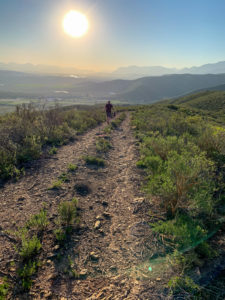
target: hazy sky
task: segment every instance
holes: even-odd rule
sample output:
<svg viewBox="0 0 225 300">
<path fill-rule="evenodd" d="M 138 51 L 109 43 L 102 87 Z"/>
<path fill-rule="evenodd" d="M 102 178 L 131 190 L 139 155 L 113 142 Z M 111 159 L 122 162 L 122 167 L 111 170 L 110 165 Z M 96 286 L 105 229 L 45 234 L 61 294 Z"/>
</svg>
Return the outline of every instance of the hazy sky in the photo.
<svg viewBox="0 0 225 300">
<path fill-rule="evenodd" d="M 115 69 L 120 66 L 135 65 L 145 66 L 156 65 L 162 65 L 170 67 L 179 67 L 197 65 L 225 60 L 225 0 L 76 0 L 0 0 L 0 62 L 9 62 L 72 66 L 85 69 L 102 70 Z M 65 34 L 62 28 L 62 18 L 71 9 L 80 10 L 89 18 L 90 30 L 83 38 L 74 39 Z"/>
</svg>

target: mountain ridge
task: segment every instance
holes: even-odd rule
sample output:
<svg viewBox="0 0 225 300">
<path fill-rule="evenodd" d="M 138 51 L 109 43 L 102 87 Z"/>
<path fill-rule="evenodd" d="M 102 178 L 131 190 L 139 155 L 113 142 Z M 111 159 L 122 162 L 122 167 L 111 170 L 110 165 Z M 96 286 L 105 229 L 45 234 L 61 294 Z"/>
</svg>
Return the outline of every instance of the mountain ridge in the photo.
<svg viewBox="0 0 225 300">
<path fill-rule="evenodd" d="M 37 65 L 29 63 L 21 64 L 16 63 L 12 62 L 10 63 L 6 63 L 0 62 L 0 70 L 6 70 L 23 72 L 44 74 L 55 75 L 65 75 L 72 74 L 75 76 L 82 76 L 102 78 L 109 79 L 130 79 L 130 80 L 148 76 L 160 76 L 170 74 L 183 74 L 187 73 L 192 74 L 218 74 L 225 73 L 225 61 L 221 61 L 214 63 L 209 63 L 198 66 L 186 67 L 182 68 L 178 68 L 159 66 L 135 66 L 137 65 L 119 67 L 115 70 L 111 72 L 97 72 L 89 70 L 85 70 L 74 67 L 63 67 L 51 65 L 37 64 Z"/>
</svg>

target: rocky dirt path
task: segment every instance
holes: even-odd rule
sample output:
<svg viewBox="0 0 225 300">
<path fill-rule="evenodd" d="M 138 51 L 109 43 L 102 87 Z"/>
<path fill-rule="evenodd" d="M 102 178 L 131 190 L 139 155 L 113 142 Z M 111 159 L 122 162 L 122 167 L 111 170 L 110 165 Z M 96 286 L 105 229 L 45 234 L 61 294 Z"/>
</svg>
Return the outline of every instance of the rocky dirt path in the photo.
<svg viewBox="0 0 225 300">
<path fill-rule="evenodd" d="M 149 245 L 150 232 L 146 222 L 147 218 L 148 206 L 141 191 L 141 175 L 136 166 L 138 154 L 134 137 L 130 128 L 130 116 L 129 113 L 119 128 L 111 133 L 110 142 L 113 147 L 105 156 L 106 166 L 99 169 L 87 167 L 80 157 L 85 154 L 96 154 L 95 141 L 105 125 L 100 126 L 84 135 L 79 141 L 61 148 L 53 159 L 46 160 L 38 167 L 34 165 L 18 183 L 10 183 L 0 190 L 1 206 L 0 217 L 1 230 L 14 229 L 19 225 L 23 225 L 30 215 L 38 212 L 45 201 L 51 221 L 56 215 L 58 202 L 65 200 L 71 200 L 75 195 L 79 200 L 80 215 L 81 219 L 80 229 L 72 234 L 70 242 L 61 249 L 55 243 L 54 239 L 50 234 L 42 248 L 45 253 L 44 262 L 39 270 L 30 293 L 26 295 L 19 296 L 15 299 L 93 299 L 162 299 L 151 294 L 151 282 L 146 283 L 134 271 L 152 254 Z M 63 172 L 67 170 L 68 163 L 77 163 L 78 169 L 75 173 L 59 192 L 49 191 L 48 188 L 55 179 Z M 2 271 L 6 271 L 13 256 L 13 242 L 6 236 L 0 234 L 1 250 L 0 262 Z M 79 195 L 74 188 L 77 183 L 85 184 L 89 188 L 89 192 L 86 196 Z M 71 268 L 79 274 L 83 274 L 83 279 L 76 279 L 71 272 Z"/>
</svg>

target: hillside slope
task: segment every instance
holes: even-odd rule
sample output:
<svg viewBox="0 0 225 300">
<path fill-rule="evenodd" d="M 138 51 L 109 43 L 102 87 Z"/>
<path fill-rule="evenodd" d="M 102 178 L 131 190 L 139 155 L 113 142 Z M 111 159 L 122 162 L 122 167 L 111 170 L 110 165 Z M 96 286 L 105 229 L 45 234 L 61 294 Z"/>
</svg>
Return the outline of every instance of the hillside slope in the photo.
<svg viewBox="0 0 225 300">
<path fill-rule="evenodd" d="M 159 77 L 151 77 L 141 78 L 137 80 L 131 81 L 130 86 L 121 93 L 115 96 L 118 98 L 134 103 L 151 103 L 156 101 L 162 99 L 181 96 L 185 94 L 193 92 L 197 90 L 204 89 L 218 85 L 218 81 L 220 84 L 224 84 L 225 80 L 225 74 L 215 75 L 210 74 L 206 75 L 198 75 L 185 74 L 181 75 L 167 75 Z"/>
<path fill-rule="evenodd" d="M 217 112 L 225 110 L 225 91 L 204 91 L 202 92 L 201 92 L 185 96 L 178 99 L 172 100 L 171 103 L 176 104 L 180 104 L 185 105 L 199 109 L 210 111 L 217 111 Z"/>
</svg>

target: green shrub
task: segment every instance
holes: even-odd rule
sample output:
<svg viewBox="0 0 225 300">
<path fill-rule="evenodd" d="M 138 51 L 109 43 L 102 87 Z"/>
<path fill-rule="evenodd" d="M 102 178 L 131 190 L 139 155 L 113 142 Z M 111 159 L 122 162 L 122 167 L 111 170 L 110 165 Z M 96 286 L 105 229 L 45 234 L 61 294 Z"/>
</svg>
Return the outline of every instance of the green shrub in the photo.
<svg viewBox="0 0 225 300">
<path fill-rule="evenodd" d="M 174 216 L 179 207 L 184 207 L 191 206 L 209 214 L 212 212 L 213 206 L 213 200 L 214 184 L 212 180 L 214 166 L 212 162 L 206 158 L 205 153 L 195 153 L 194 148 L 190 152 L 185 149 L 179 154 L 175 151 L 171 151 L 168 153 L 167 160 L 162 167 L 159 162 L 156 167 L 160 166 L 158 174 L 154 164 L 149 166 L 152 170 L 152 172 L 155 176 L 148 181 L 147 188 L 148 192 L 161 197 L 166 211 Z"/>
<path fill-rule="evenodd" d="M 19 163 L 21 162 L 25 162 L 29 161 L 33 159 L 38 159 L 40 156 L 42 152 L 42 147 L 40 139 L 40 137 L 33 135 L 35 136 L 27 136 L 24 138 L 23 143 L 19 149 L 18 150 L 18 154 L 17 159 Z"/>
<path fill-rule="evenodd" d="M 69 182 L 68 174 L 64 173 L 62 173 L 58 178 L 60 181 L 65 182 Z"/>
<path fill-rule="evenodd" d="M 51 145 L 59 146 L 68 143 L 71 138 L 72 140 L 75 136 L 75 133 L 73 129 L 68 126 L 68 124 L 64 123 L 63 124 L 56 127 L 51 130 L 48 137 L 48 143 L 53 144 Z"/>
<path fill-rule="evenodd" d="M 77 215 L 77 210 L 78 200 L 74 197 L 71 202 L 67 201 L 60 204 L 58 208 L 59 217 L 56 221 L 56 225 L 57 227 L 54 231 L 55 237 L 58 242 L 62 244 L 62 242 L 66 240 L 67 236 L 67 234 L 71 233 L 72 227 L 76 222 L 76 225 L 79 221 L 79 219 Z"/>
<path fill-rule="evenodd" d="M 73 199 L 72 197 L 72 202 L 75 207 L 77 208 L 78 206 L 79 201 L 78 200 L 75 196 Z"/>
<path fill-rule="evenodd" d="M 109 125 L 105 127 L 103 131 L 104 133 L 109 134 L 111 133 L 111 128 L 112 130 L 111 125 L 110 127 Z"/>
<path fill-rule="evenodd" d="M 9 178 L 14 176 L 16 168 L 15 166 L 16 162 L 16 150 L 11 144 L 11 148 L 10 145 L 6 145 L 5 147 L 7 147 L 5 150 L 4 147 L 0 146 L 0 178 L 5 179 Z M 7 149 L 8 147 L 10 149 Z"/>
<path fill-rule="evenodd" d="M 60 218 L 62 223 L 66 225 L 66 227 L 70 227 L 69 226 L 74 224 L 75 221 L 78 221 L 77 214 L 77 210 L 76 208 L 77 202 L 74 200 L 70 202 L 69 201 L 63 202 L 60 204 L 58 209 Z"/>
<path fill-rule="evenodd" d="M 54 190 L 58 190 L 62 188 L 62 182 L 63 184 L 62 180 L 59 180 L 55 181 L 51 184 L 53 185 L 48 188 L 48 189 L 52 190 L 50 189 Z"/>
<path fill-rule="evenodd" d="M 32 216 L 28 222 L 27 222 L 26 226 L 30 228 L 33 228 L 39 231 L 41 231 L 45 230 L 48 224 L 47 215 L 46 211 L 43 209 L 37 214 Z"/>
<path fill-rule="evenodd" d="M 40 157 L 43 148 L 46 144 L 55 145 L 62 145 L 73 139 L 78 132 L 84 132 L 88 129 L 94 127 L 104 120 L 104 114 L 101 108 L 85 108 L 85 110 L 81 110 L 70 108 L 62 108 L 56 107 L 49 110 L 37 110 L 31 105 L 23 105 L 17 107 L 16 112 L 0 117 L 0 179 L 6 179 L 11 177 L 18 176 L 19 168 L 23 163 Z M 48 153 L 52 154 L 56 152 L 56 148 L 54 146 Z"/>
<path fill-rule="evenodd" d="M 170 264 L 175 271 L 179 271 L 180 273 L 185 274 L 183 273 L 192 269 L 192 268 L 196 263 L 199 259 L 197 254 L 194 250 L 186 251 L 185 253 L 181 253 L 176 249 L 175 249 L 172 255 L 168 256 L 168 260 Z"/>
<path fill-rule="evenodd" d="M 211 258 L 209 259 L 213 258 L 218 255 L 218 252 L 214 249 L 205 241 L 201 243 L 196 247 L 196 251 L 199 256 L 203 258 Z"/>
<path fill-rule="evenodd" d="M 68 168 L 68 171 L 73 172 L 77 170 L 78 166 L 75 164 L 69 164 L 67 168 Z"/>
<path fill-rule="evenodd" d="M 54 146 L 52 147 L 51 148 L 48 152 L 50 155 L 53 155 L 57 153 L 58 149 Z"/>
<path fill-rule="evenodd" d="M 200 290 L 200 287 L 196 284 L 194 282 L 191 278 L 187 276 L 181 277 L 176 276 L 176 277 L 171 278 L 169 282 L 168 283 L 168 287 L 170 288 L 171 294 L 174 294 L 185 293 L 186 297 L 188 293 L 190 297 L 198 294 Z"/>
<path fill-rule="evenodd" d="M 102 152 L 105 153 L 111 149 L 112 147 L 109 141 L 108 141 L 104 138 L 98 138 L 96 142 L 96 149 L 98 152 Z"/>
<path fill-rule="evenodd" d="M 144 157 L 140 160 L 137 162 L 137 166 L 141 168 L 146 168 L 150 170 L 153 175 L 155 175 L 161 171 L 159 170 L 163 170 L 163 160 L 158 156 L 149 155 Z"/>
<path fill-rule="evenodd" d="M 21 242 L 21 247 L 19 253 L 23 260 L 27 260 L 31 258 L 36 255 L 41 248 L 42 246 L 40 241 L 36 235 L 35 235 L 31 238 L 30 238 L 23 234 Z"/>
<path fill-rule="evenodd" d="M 8 284 L 6 276 L 4 279 L 3 277 L 3 281 L 0 285 L 0 300 L 2 300 L 6 299 L 6 297 L 8 293 L 9 284 Z"/>
<path fill-rule="evenodd" d="M 207 236 L 207 230 L 205 229 L 200 221 L 194 220 L 188 215 L 178 215 L 172 220 L 164 221 L 160 221 L 157 223 L 151 224 L 153 228 L 153 231 L 164 235 L 168 241 L 172 242 L 173 245 L 178 249 L 189 249 L 194 248 L 204 240 Z"/>
<path fill-rule="evenodd" d="M 31 277 L 35 274 L 39 265 L 39 263 L 33 261 L 28 261 L 28 263 L 27 263 L 21 267 L 18 271 L 18 274 L 22 282 L 22 287 L 24 291 L 26 291 L 30 289 L 32 285 L 32 281 Z"/>
<path fill-rule="evenodd" d="M 87 165 L 91 165 L 99 167 L 104 167 L 105 165 L 105 161 L 101 158 L 96 157 L 92 156 L 85 156 L 84 159 Z"/>
<path fill-rule="evenodd" d="M 66 239 L 66 235 L 65 231 L 61 228 L 58 228 L 54 230 L 55 237 L 58 242 L 61 243 Z"/>
</svg>

